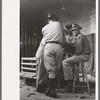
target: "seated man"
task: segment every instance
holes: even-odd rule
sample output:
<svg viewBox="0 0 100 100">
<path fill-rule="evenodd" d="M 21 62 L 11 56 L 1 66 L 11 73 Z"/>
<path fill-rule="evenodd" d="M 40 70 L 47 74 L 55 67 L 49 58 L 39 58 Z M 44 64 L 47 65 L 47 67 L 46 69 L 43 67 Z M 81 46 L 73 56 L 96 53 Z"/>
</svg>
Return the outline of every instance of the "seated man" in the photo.
<svg viewBox="0 0 100 100">
<path fill-rule="evenodd" d="M 80 30 L 83 28 L 81 27 L 77 24 L 72 24 L 72 29 L 71 30 L 74 36 L 76 36 L 77 42 L 76 46 L 75 53 L 72 57 L 67 58 L 63 60 L 63 66 L 64 78 L 66 82 L 66 84 L 73 82 L 73 68 L 75 64 L 75 63 L 80 62 L 85 62 L 89 60 L 91 51 L 89 42 L 85 35 L 80 32 Z"/>
</svg>

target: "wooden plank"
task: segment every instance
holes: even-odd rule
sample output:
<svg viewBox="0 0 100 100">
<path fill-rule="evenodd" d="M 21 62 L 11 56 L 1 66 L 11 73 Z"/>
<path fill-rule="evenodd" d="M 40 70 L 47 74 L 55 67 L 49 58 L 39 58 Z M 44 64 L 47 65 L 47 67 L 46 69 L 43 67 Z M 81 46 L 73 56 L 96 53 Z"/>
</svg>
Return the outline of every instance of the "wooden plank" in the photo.
<svg viewBox="0 0 100 100">
<path fill-rule="evenodd" d="M 36 66 L 38 64 L 34 63 L 21 63 L 21 65 L 32 65 Z"/>
<path fill-rule="evenodd" d="M 36 71 L 38 69 L 34 68 L 29 68 L 21 67 L 21 69 L 29 70 Z"/>
<path fill-rule="evenodd" d="M 21 72 L 20 75 L 20 77 L 31 78 L 36 79 L 36 73 L 25 72 Z"/>
<path fill-rule="evenodd" d="M 21 60 L 34 60 L 32 61 L 36 60 L 36 57 L 22 57 Z"/>
<path fill-rule="evenodd" d="M 35 75 L 37 74 L 33 72 L 22 72 L 19 74 L 29 74 L 34 76 Z"/>
<path fill-rule="evenodd" d="M 89 87 L 87 86 L 73 86 L 76 87 Z"/>
</svg>

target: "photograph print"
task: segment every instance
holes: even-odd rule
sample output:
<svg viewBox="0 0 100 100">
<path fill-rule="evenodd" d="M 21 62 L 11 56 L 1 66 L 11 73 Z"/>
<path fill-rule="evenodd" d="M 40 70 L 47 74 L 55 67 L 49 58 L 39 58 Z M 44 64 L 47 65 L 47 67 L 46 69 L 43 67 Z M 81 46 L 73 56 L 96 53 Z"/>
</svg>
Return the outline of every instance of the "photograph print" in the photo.
<svg viewBox="0 0 100 100">
<path fill-rule="evenodd" d="M 20 80 L 20 100 L 58 100 L 56 99 L 63 100 L 74 100 L 78 99 L 91 100 L 96 100 L 96 64 L 96 34 L 97 36 L 96 29 L 96 0 L 20 0 L 20 56 L 19 72 Z"/>
</svg>

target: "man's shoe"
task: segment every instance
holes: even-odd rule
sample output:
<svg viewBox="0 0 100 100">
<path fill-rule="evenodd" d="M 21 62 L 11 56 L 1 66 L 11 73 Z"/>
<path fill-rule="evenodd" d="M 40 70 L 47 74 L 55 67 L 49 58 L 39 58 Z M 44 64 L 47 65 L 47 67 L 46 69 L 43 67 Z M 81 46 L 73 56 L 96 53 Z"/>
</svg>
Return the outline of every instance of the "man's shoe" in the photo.
<svg viewBox="0 0 100 100">
<path fill-rule="evenodd" d="M 65 86 L 66 90 L 68 88 L 73 88 L 73 83 L 70 83 Z"/>
<path fill-rule="evenodd" d="M 40 85 L 38 85 L 38 87 L 36 89 L 37 92 L 41 93 L 45 93 L 46 89 L 44 86 Z"/>
<path fill-rule="evenodd" d="M 57 98 L 57 93 L 54 88 L 53 90 L 52 88 L 50 95 L 49 93 L 49 97 Z"/>
<path fill-rule="evenodd" d="M 51 92 L 51 88 L 49 87 L 48 87 L 45 93 L 46 97 L 47 95 L 48 97 Z"/>
</svg>

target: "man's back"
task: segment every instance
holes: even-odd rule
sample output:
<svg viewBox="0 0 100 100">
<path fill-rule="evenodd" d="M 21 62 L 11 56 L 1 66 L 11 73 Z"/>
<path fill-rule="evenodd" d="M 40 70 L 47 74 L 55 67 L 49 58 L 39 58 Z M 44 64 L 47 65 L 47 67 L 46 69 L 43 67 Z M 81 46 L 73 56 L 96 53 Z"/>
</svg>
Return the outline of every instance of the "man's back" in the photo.
<svg viewBox="0 0 100 100">
<path fill-rule="evenodd" d="M 61 43 L 63 43 L 63 30 L 62 26 L 60 22 L 55 21 L 53 22 L 52 22 L 43 27 L 42 31 L 43 35 L 44 37 L 45 35 L 46 41 L 46 42 L 51 41 L 57 41 Z"/>
</svg>

